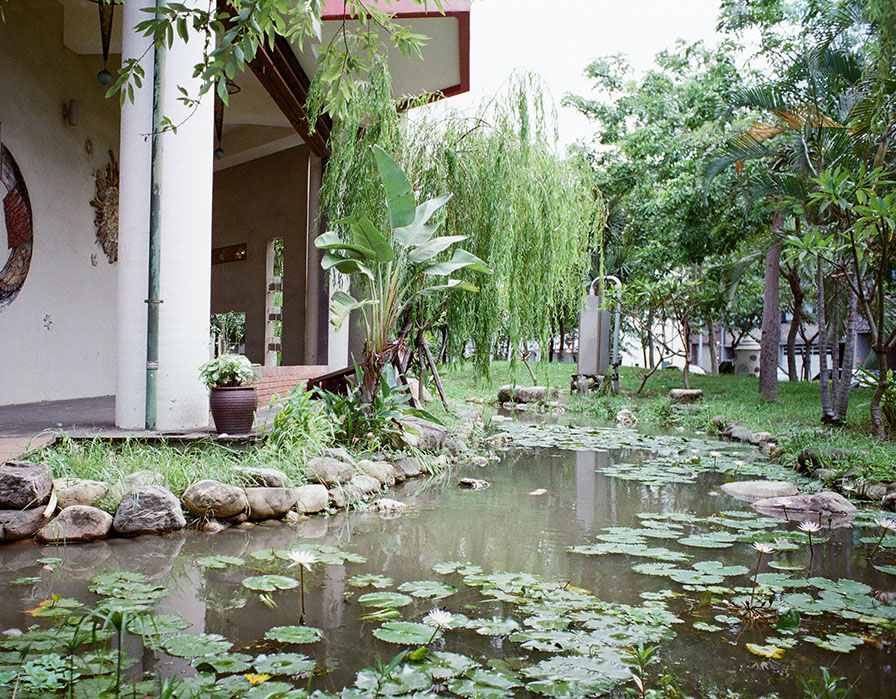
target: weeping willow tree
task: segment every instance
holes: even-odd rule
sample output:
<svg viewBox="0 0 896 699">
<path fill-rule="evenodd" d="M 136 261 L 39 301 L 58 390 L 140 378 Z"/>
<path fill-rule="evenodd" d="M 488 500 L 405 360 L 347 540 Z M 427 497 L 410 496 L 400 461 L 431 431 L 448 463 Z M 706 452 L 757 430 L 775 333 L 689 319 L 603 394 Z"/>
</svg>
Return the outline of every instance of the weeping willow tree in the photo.
<svg viewBox="0 0 896 699">
<path fill-rule="evenodd" d="M 359 213 L 380 215 L 382 198 L 370 149 L 376 143 L 395 156 L 422 198 L 452 194 L 443 229 L 446 235 L 466 236 L 463 247 L 484 261 L 495 272 L 489 277 L 463 272 L 457 274 L 480 288 L 477 294 L 453 294 L 421 300 L 412 311 L 417 328 L 433 330 L 437 323 L 446 330 L 450 357 L 463 357 L 466 344 L 472 340 L 476 373 L 487 376 L 490 358 L 498 338 L 505 338 L 514 349 L 536 339 L 544 349 L 550 345 L 564 316 L 577 313 L 593 269 L 595 247 L 606 220 L 606 209 L 585 162 L 576 157 L 563 158 L 557 151 L 556 117 L 538 78 L 528 74 L 515 75 L 504 92 L 482 106 L 474 116 L 445 111 L 444 105 L 419 110 L 410 118 L 402 119 L 389 96 L 388 73 L 381 69 L 354 107 L 352 115 L 335 127 L 331 141 L 333 155 L 325 174 L 321 200 L 331 221 Z"/>
</svg>

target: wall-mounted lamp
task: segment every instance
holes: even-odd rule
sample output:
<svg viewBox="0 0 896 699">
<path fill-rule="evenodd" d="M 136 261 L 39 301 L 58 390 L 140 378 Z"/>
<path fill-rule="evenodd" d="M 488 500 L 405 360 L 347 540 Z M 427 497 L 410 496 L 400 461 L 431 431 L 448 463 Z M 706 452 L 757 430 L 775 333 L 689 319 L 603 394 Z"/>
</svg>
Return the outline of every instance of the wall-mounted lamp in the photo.
<svg viewBox="0 0 896 699">
<path fill-rule="evenodd" d="M 67 124 L 71 126 L 75 126 L 78 124 L 79 114 L 79 101 L 75 99 L 71 99 L 62 104 L 62 117 Z"/>
</svg>

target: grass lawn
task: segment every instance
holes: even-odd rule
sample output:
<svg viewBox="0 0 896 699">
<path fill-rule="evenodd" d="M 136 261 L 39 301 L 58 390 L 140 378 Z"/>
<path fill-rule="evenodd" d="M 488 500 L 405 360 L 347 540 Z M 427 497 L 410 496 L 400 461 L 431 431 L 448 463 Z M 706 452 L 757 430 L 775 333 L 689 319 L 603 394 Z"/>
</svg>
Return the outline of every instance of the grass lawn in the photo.
<svg viewBox="0 0 896 699">
<path fill-rule="evenodd" d="M 841 448 L 851 454 L 849 462 L 830 463 L 834 467 L 843 470 L 854 465 L 865 469 L 870 480 L 896 480 L 896 441 L 878 442 L 870 436 L 869 405 L 871 390 L 856 387 L 851 394 L 847 425 L 834 428 L 822 425 L 818 382 L 780 382 L 778 402 L 767 402 L 758 396 L 758 378 L 733 375 L 710 376 L 691 375 L 691 388 L 704 390 L 704 400 L 693 414 L 670 412 L 667 394 L 670 389 L 683 387 L 681 371 L 673 369 L 661 370 L 649 379 L 641 394 L 635 395 L 644 370 L 628 367 L 621 367 L 619 395 L 571 396 L 569 411 L 612 422 L 618 409 L 628 408 L 644 423 L 678 426 L 693 430 L 715 430 L 711 418 L 718 416 L 758 431 L 768 431 L 781 437 L 779 462 L 793 465 L 799 452 L 808 447 L 816 446 L 823 452 Z M 442 375 L 449 400 L 457 404 L 469 398 L 491 402 L 495 401 L 498 387 L 506 383 L 531 384 L 532 379 L 522 363 L 493 362 L 489 381 L 475 380 L 470 366 L 445 367 Z M 539 383 L 555 386 L 568 393 L 571 375 L 576 371 L 575 363 L 531 364 Z"/>
</svg>

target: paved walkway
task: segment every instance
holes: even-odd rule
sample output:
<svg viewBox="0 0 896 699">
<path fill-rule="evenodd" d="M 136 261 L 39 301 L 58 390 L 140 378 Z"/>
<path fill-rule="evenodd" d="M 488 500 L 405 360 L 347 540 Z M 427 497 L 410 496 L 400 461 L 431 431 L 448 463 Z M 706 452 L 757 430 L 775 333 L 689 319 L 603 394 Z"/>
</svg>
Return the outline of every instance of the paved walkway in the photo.
<svg viewBox="0 0 896 699">
<path fill-rule="evenodd" d="M 252 436 L 236 436 L 220 437 L 210 428 L 190 432 L 166 433 L 119 429 L 114 425 L 115 401 L 114 395 L 92 398 L 0 406 L 0 463 L 17 458 L 53 442 L 61 432 L 72 438 L 87 438 L 98 437 L 114 440 L 137 438 L 149 441 L 193 441 L 210 438 L 227 442 L 246 442 L 258 437 L 259 427 L 270 425 L 276 410 L 266 406 L 258 409 L 256 415 L 256 425 Z"/>
</svg>

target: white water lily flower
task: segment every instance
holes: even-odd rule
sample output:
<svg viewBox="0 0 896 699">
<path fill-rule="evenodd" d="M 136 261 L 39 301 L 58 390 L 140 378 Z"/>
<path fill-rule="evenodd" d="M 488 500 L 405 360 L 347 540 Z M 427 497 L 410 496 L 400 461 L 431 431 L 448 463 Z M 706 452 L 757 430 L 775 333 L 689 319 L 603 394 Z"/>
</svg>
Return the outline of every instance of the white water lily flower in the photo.
<svg viewBox="0 0 896 699">
<path fill-rule="evenodd" d="M 745 461 L 741 460 L 736 460 L 732 463 L 734 463 L 734 465 L 739 467 L 745 465 Z"/>
<path fill-rule="evenodd" d="M 313 565 L 318 562 L 318 558 L 313 552 L 305 550 L 297 550 L 288 552 L 287 556 L 292 563 L 287 568 L 291 568 L 297 565 L 300 565 L 307 570 L 311 571 Z"/>
<path fill-rule="evenodd" d="M 428 624 L 440 628 L 449 626 L 454 621 L 454 616 L 449 612 L 437 608 L 430 611 L 424 621 Z"/>
<path fill-rule="evenodd" d="M 803 521 L 798 525 L 798 529 L 804 532 L 809 533 L 814 533 L 820 531 L 821 527 L 817 522 L 807 521 Z"/>
<path fill-rule="evenodd" d="M 774 548 L 770 545 L 765 543 L 758 542 L 754 542 L 752 546 L 756 550 L 761 554 L 770 554 L 774 552 Z"/>
<path fill-rule="evenodd" d="M 888 531 L 896 531 L 896 520 L 883 517 L 879 517 L 874 520 L 876 524 Z"/>
<path fill-rule="evenodd" d="M 718 451 L 710 451 L 708 456 L 711 456 L 715 458 L 721 457 L 722 453 Z"/>
</svg>

